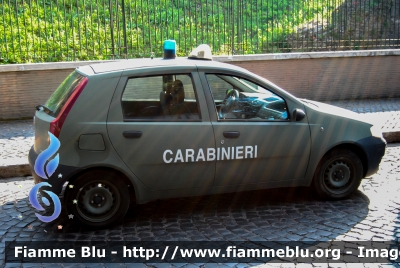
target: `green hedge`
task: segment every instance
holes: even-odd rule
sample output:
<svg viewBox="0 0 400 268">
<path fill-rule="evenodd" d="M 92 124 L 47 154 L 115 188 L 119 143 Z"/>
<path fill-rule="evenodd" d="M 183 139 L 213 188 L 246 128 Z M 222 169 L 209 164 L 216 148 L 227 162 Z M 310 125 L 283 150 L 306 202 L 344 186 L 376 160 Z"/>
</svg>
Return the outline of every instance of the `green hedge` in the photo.
<svg viewBox="0 0 400 268">
<path fill-rule="evenodd" d="M 98 60 L 128 57 L 150 57 L 151 51 L 156 56 L 161 56 L 162 42 L 166 39 L 177 39 L 179 56 L 186 56 L 191 49 L 202 43 L 210 44 L 214 54 L 229 54 L 233 50 L 238 54 L 248 54 L 272 52 L 286 52 L 290 46 L 286 37 L 295 31 L 297 26 L 314 19 L 329 19 L 330 15 L 341 2 L 334 0 L 255 0 L 251 1 L 237 0 L 224 1 L 220 0 L 125 0 L 126 36 L 127 47 L 125 56 L 123 23 L 122 0 L 113 1 L 110 10 L 110 1 L 96 0 L 0 0 L 0 63 L 51 62 L 81 60 Z"/>
</svg>

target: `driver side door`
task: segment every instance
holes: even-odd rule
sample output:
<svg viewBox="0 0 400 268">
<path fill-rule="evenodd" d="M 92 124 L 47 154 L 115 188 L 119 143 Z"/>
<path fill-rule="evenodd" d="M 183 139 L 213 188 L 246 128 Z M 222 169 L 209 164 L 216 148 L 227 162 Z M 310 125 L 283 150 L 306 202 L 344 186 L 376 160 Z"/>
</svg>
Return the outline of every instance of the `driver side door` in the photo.
<svg viewBox="0 0 400 268">
<path fill-rule="evenodd" d="M 265 186 L 290 186 L 294 182 L 303 178 L 307 168 L 310 151 L 310 135 L 308 123 L 306 118 L 299 122 L 295 122 L 288 111 L 304 107 L 290 101 L 254 81 L 237 76 L 212 73 L 206 73 L 202 78 L 207 85 L 210 94 L 209 101 L 210 113 L 216 142 L 217 156 L 215 186 L 237 186 L 255 184 L 265 184 Z M 231 94 L 232 90 L 236 90 L 238 94 Z M 233 96 L 236 100 L 229 99 Z"/>
</svg>

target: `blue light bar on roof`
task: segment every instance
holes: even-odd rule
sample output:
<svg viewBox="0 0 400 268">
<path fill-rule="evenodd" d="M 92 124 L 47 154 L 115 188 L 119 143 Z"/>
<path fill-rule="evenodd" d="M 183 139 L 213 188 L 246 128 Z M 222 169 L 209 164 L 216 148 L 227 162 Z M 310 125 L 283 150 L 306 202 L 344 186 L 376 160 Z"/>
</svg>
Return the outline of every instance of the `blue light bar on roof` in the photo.
<svg viewBox="0 0 400 268">
<path fill-rule="evenodd" d="M 175 59 L 176 53 L 176 41 L 174 40 L 165 40 L 164 43 L 163 47 L 164 53 L 164 59 Z"/>
</svg>

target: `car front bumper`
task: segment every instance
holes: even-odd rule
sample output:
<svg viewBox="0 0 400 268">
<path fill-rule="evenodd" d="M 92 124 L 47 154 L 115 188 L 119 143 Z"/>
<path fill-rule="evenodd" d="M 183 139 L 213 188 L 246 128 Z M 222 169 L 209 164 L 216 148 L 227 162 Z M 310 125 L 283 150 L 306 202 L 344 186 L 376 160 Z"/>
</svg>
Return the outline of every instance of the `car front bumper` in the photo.
<svg viewBox="0 0 400 268">
<path fill-rule="evenodd" d="M 386 145 L 388 143 L 386 143 L 385 139 L 372 136 L 359 140 L 357 143 L 364 151 L 366 155 L 367 159 L 367 169 L 365 172 L 365 177 L 367 177 L 375 173 L 379 170 L 379 165 L 385 153 Z"/>
<path fill-rule="evenodd" d="M 71 177 L 83 169 L 63 165 L 59 165 L 55 171 L 50 177 L 46 179 L 41 177 L 37 175 L 34 169 L 35 162 L 38 156 L 38 155 L 35 151 L 33 145 L 29 152 L 28 159 L 33 178 L 34 178 L 34 183 L 37 184 L 43 182 L 49 183 L 52 187 L 41 187 L 39 191 L 47 190 L 52 192 L 58 195 L 62 192 L 63 186 Z"/>
</svg>

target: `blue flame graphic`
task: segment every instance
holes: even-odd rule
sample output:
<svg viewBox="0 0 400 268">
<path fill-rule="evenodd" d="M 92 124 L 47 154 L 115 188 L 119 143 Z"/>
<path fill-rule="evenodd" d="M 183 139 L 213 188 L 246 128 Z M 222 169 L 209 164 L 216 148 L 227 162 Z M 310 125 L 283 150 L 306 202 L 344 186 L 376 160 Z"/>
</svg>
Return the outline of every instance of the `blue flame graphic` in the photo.
<svg viewBox="0 0 400 268">
<path fill-rule="evenodd" d="M 61 203 L 57 195 L 50 191 L 43 190 L 52 198 L 54 205 L 54 211 L 52 215 L 50 216 L 43 216 L 37 213 L 34 214 L 42 221 L 45 222 L 50 222 L 57 218 L 60 215 L 61 211 Z M 38 210 L 40 211 L 44 211 L 45 210 L 39 203 L 37 199 L 37 194 L 39 190 L 42 186 L 46 186 L 51 187 L 51 185 L 45 181 L 34 186 L 31 190 L 29 194 L 29 200 L 33 207 Z M 42 197 L 43 202 L 49 207 L 50 203 L 45 197 Z"/>
<path fill-rule="evenodd" d="M 59 141 L 52 133 L 48 132 L 50 139 L 50 143 L 48 148 L 41 153 L 39 155 L 36 160 L 35 164 L 34 169 L 37 175 L 45 179 L 48 179 L 54 172 L 58 166 L 59 162 L 59 154 L 56 155 L 52 160 L 48 161 L 52 155 L 57 152 L 60 146 L 60 142 Z M 45 166 L 47 174 L 46 174 L 44 170 Z M 46 164 L 48 160 L 47 167 Z"/>
<path fill-rule="evenodd" d="M 47 179 L 54 173 L 58 166 L 59 162 L 59 153 L 53 159 L 49 160 L 58 150 L 60 147 L 60 142 L 52 133 L 48 132 L 50 139 L 50 143 L 47 149 L 40 153 L 35 162 L 34 169 L 37 175 L 44 179 Z M 48 194 L 52 200 L 54 204 L 54 213 L 50 216 L 43 216 L 35 212 L 35 214 L 41 221 L 46 222 L 51 222 L 59 216 L 61 212 L 61 203 L 57 195 L 50 191 L 43 190 Z M 40 211 L 46 210 L 38 203 L 37 196 L 39 189 L 43 186 L 52 187 L 49 183 L 45 182 L 41 182 L 32 188 L 29 194 L 29 200 L 33 207 Z M 42 201 L 46 206 L 50 206 L 50 202 L 46 197 L 42 197 Z"/>
</svg>

